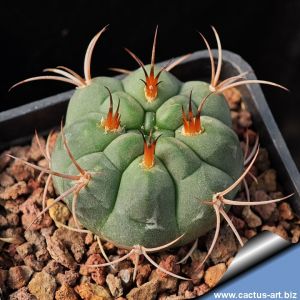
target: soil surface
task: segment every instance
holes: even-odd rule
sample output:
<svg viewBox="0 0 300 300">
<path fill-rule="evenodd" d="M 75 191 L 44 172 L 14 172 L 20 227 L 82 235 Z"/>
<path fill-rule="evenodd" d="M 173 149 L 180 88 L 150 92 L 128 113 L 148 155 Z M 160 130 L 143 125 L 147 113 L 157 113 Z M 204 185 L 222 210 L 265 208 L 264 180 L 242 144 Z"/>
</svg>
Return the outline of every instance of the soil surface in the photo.
<svg viewBox="0 0 300 300">
<path fill-rule="evenodd" d="M 158 270 L 145 259 L 141 257 L 135 282 L 132 281 L 135 255 L 113 266 L 97 268 L 88 265 L 105 263 L 96 238 L 90 233 L 79 233 L 60 226 L 63 224 L 74 227 L 74 221 L 69 210 L 62 201 L 55 205 L 27 230 L 28 226 L 42 210 L 43 189 L 47 178 L 46 174 L 40 176 L 38 172 L 20 162 L 10 158 L 5 154 L 10 154 L 24 159 L 39 166 L 47 167 L 47 162 L 40 150 L 37 141 L 33 137 L 31 145 L 14 147 L 0 154 L 0 298 L 13 300 L 20 299 L 26 300 L 43 299 L 71 300 L 80 299 L 88 300 L 123 299 L 150 299 L 169 300 L 190 299 L 204 294 L 216 285 L 232 261 L 240 246 L 229 226 L 223 221 L 221 228 L 221 233 L 209 260 L 201 267 L 202 262 L 214 237 L 214 230 L 199 239 L 197 248 L 184 264 L 177 264 L 188 252 L 192 245 L 182 247 L 151 255 L 154 260 L 163 268 L 181 276 L 190 277 L 190 281 L 179 280 Z M 244 242 L 265 230 L 273 232 L 294 243 L 298 243 L 300 238 L 300 221 L 287 201 L 259 206 L 236 206 L 231 208 L 229 216 L 242 238 Z M 257 159 L 246 179 L 251 200 L 261 201 L 283 197 L 284 188 L 277 179 L 277 171 L 273 168 L 266 149 L 261 148 Z M 242 147 L 249 154 L 255 145 L 256 133 L 252 128 L 251 114 L 245 109 L 238 91 L 231 88 L 225 95 L 231 108 L 233 127 L 240 139 Z M 106 242 L 102 245 L 110 260 L 115 260 L 125 255 L 127 251 L 116 247 L 110 243 Z M 51 182 L 47 191 L 47 205 L 51 204 L 56 196 Z M 243 184 L 236 198 L 240 201 L 247 201 L 245 188 Z M 50 149 L 55 144 L 55 133 L 50 142 Z M 40 136 L 42 146 L 46 141 Z"/>
</svg>

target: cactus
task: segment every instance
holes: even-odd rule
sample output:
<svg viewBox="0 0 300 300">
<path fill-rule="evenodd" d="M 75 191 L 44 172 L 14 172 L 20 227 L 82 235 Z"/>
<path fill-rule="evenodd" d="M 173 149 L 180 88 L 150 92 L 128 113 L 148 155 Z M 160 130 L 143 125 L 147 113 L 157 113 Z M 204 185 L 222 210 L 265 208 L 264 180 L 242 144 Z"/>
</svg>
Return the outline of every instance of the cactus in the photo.
<svg viewBox="0 0 300 300">
<path fill-rule="evenodd" d="M 84 78 L 66 67 L 59 67 L 44 70 L 61 76 L 48 75 L 29 78 L 15 85 L 41 79 L 59 80 L 75 85 L 76 89 L 70 100 L 65 122 L 51 157 L 47 149 L 43 151 L 49 165 L 48 170 L 23 162 L 49 175 L 46 185 L 53 179 L 54 184 L 58 197 L 52 205 L 61 200 L 66 202 L 72 212 L 78 228 L 82 225 L 102 239 L 108 240 L 121 247 L 132 249 L 122 260 L 134 252 L 145 256 L 151 263 L 156 264 L 147 253 L 190 242 L 203 235 L 216 226 L 216 234 L 207 258 L 213 247 L 219 232 L 221 213 L 242 242 L 226 213 L 232 205 L 246 205 L 232 200 L 245 176 L 249 172 L 258 152 L 253 152 L 247 163 L 251 162 L 244 172 L 244 159 L 238 138 L 232 129 L 230 111 L 222 92 L 231 87 L 252 83 L 263 83 L 280 86 L 271 82 L 243 79 L 246 74 L 242 74 L 220 81 L 222 58 L 221 42 L 217 33 L 213 27 L 218 46 L 218 60 L 216 68 L 210 47 L 204 36 L 200 33 L 209 51 L 212 71 L 211 82 L 196 81 L 182 82 L 169 72 L 187 56 L 159 68 L 155 63 L 157 28 L 155 32 L 150 65 L 145 65 L 131 50 L 125 49 L 138 64 L 140 68 L 134 71 L 114 69 L 126 74 L 123 79 L 104 77 L 91 77 L 90 65 L 93 50 L 98 39 L 106 29 L 105 26 L 92 40 L 88 46 L 84 62 Z M 50 208 L 43 205 L 43 213 Z M 188 255 L 195 247 L 195 243 Z M 264 204 L 260 202 L 253 205 Z"/>
</svg>

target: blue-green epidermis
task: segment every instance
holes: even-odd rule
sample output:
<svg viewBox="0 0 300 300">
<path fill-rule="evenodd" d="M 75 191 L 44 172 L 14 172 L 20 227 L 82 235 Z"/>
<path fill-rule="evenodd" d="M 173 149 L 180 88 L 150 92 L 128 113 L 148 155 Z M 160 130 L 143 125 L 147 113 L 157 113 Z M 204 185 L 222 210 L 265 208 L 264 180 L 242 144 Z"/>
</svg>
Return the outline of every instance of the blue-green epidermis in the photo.
<svg viewBox="0 0 300 300">
<path fill-rule="evenodd" d="M 211 95 L 205 104 L 201 113 L 201 121 L 204 131 L 199 135 L 188 136 L 182 135 L 182 104 L 187 111 L 191 89 L 193 111 L 196 112 L 199 103 L 209 92 L 209 84 L 199 81 L 181 82 L 169 72 L 163 71 L 161 75 L 157 98 L 152 102 L 148 102 L 145 97 L 142 69 L 138 69 L 121 80 L 105 77 L 94 78 L 89 86 L 76 90 L 69 103 L 64 132 L 71 151 L 80 166 L 92 174 L 90 181 L 79 193 L 76 214 L 82 224 L 94 233 L 113 242 L 117 245 L 131 247 L 138 244 L 147 247 L 161 246 L 184 234 L 179 244 L 185 244 L 206 233 L 215 226 L 215 214 L 212 207 L 201 202 L 212 199 L 213 193 L 224 190 L 240 176 L 243 168 L 243 157 L 238 138 L 231 128 L 230 110 L 223 95 Z M 78 171 L 72 163 L 66 152 L 60 137 L 52 154 L 51 166 L 53 170 L 66 174 L 74 174 L 78 175 Z M 156 146 L 154 167 L 146 170 L 141 164 L 143 157 L 143 139 L 138 129 L 144 130 L 148 134 L 152 128 L 154 135 L 162 134 Z M 107 115 L 109 104 L 109 94 L 105 86 L 111 91 L 115 110 L 120 99 L 120 109 L 122 130 L 118 132 L 107 132 L 99 125 L 99 121 Z M 59 195 L 77 182 L 56 177 L 53 183 Z M 71 207 L 72 195 L 64 201 Z M 237 190 L 227 194 L 227 198 L 233 198 Z"/>
</svg>

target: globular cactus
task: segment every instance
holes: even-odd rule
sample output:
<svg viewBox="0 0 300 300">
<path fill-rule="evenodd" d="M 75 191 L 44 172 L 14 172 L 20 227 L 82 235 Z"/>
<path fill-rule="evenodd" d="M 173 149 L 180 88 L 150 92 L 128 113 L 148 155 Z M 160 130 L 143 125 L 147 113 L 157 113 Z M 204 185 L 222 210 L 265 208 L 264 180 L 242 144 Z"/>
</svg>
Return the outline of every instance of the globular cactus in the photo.
<svg viewBox="0 0 300 300">
<path fill-rule="evenodd" d="M 203 97 L 209 93 L 209 84 L 198 81 L 182 83 L 168 71 L 155 67 L 153 57 L 151 66 L 143 66 L 139 60 L 141 68 L 129 74 L 122 80 L 104 77 L 95 77 L 87 86 L 78 88 L 72 97 L 69 104 L 64 131 L 67 143 L 75 159 L 82 168 L 92 174 L 88 184 L 78 195 L 76 214 L 81 224 L 98 235 L 123 246 L 143 245 L 147 247 L 156 247 L 167 243 L 183 234 L 182 243 L 189 242 L 204 234 L 214 226 L 215 216 L 211 207 L 202 203 L 199 199 L 209 199 L 213 193 L 222 190 L 234 182 L 241 174 L 243 167 L 243 157 L 238 138 L 231 128 L 231 120 L 229 108 L 223 95 L 211 95 L 207 101 L 198 117 L 194 117 Z M 53 170 L 66 174 L 78 175 L 78 171 L 66 153 L 61 139 L 59 139 L 52 155 L 51 163 Z M 55 178 L 55 189 L 60 194 L 72 187 L 73 182 L 62 178 Z M 72 198 L 67 198 L 67 204 L 72 207 Z M 145 131 L 145 140 L 139 130 Z M 182 113 L 185 119 L 183 127 Z M 189 106 L 187 117 L 185 112 Z"/>
<path fill-rule="evenodd" d="M 84 65 L 84 78 L 68 68 L 60 67 L 46 70 L 63 76 L 39 76 L 22 81 L 21 83 L 42 79 L 51 79 L 64 81 L 77 86 L 69 104 L 64 128 L 61 132 L 51 157 L 45 152 L 50 167 L 46 171 L 52 176 L 58 197 L 56 201 L 64 200 L 70 208 L 79 227 L 79 222 L 86 228 L 101 238 L 112 242 L 118 246 L 136 250 L 137 245 L 143 246 L 139 254 L 158 250 L 168 246 L 188 243 L 195 240 L 217 225 L 215 241 L 220 227 L 220 212 L 234 229 L 226 212 L 232 204 L 246 205 L 231 200 L 235 195 L 241 182 L 252 165 L 257 154 L 254 151 L 251 157 L 252 161 L 244 173 L 244 159 L 238 138 L 232 129 L 230 111 L 222 92 L 229 88 L 243 84 L 257 82 L 277 85 L 266 81 L 243 80 L 245 73 L 220 81 L 222 54 L 221 45 L 217 32 L 213 29 L 217 40 L 219 52 L 218 62 L 216 66 L 207 40 L 202 36 L 210 54 L 212 73 L 211 82 L 196 81 L 182 82 L 169 72 L 185 57 L 161 67 L 155 66 L 155 56 L 157 28 L 155 34 L 150 65 L 145 65 L 131 50 L 125 49 L 137 62 L 140 68 L 132 72 L 120 69 L 126 76 L 122 79 L 103 77 L 91 78 L 90 65 L 93 49 L 98 39 L 105 30 L 106 26 L 92 40 L 87 50 Z"/>
</svg>

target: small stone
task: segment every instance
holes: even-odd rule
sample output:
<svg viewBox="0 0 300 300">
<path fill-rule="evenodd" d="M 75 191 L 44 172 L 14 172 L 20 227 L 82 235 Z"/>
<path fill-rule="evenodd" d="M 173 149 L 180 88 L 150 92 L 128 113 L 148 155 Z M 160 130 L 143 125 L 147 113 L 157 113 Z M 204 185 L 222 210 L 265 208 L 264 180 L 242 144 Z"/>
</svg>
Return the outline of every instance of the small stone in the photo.
<svg viewBox="0 0 300 300">
<path fill-rule="evenodd" d="M 127 269 L 132 267 L 132 264 L 130 260 L 123 260 L 123 261 L 116 263 L 109 267 L 109 271 L 114 274 L 118 272 L 119 270 L 123 269 Z M 114 256 L 114 255 L 109 256 L 110 261 L 115 261 L 115 260 L 120 258 L 129 252 L 127 251 L 126 253 L 121 256 L 119 255 Z M 144 258 L 142 257 L 140 257 L 139 265 L 143 265 L 143 262 Z M 128 258 L 131 259 L 132 257 L 132 256 Z"/>
<path fill-rule="evenodd" d="M 42 228 L 40 231 L 41 234 L 44 238 L 49 237 L 53 235 L 56 229 L 57 228 L 53 225 L 51 226 L 46 228 Z"/>
<path fill-rule="evenodd" d="M 151 273 L 151 268 L 150 264 L 141 264 L 140 266 L 139 264 L 137 271 L 136 282 L 137 286 L 140 286 L 147 280 Z"/>
<path fill-rule="evenodd" d="M 106 282 L 111 293 L 114 298 L 119 297 L 123 295 L 123 289 L 121 281 L 121 279 L 111 274 L 108 274 L 106 278 Z"/>
<path fill-rule="evenodd" d="M 6 286 L 6 282 L 8 275 L 8 270 L 0 269 L 0 288 L 2 291 L 5 290 Z"/>
<path fill-rule="evenodd" d="M 292 243 L 298 243 L 300 238 L 300 226 L 296 226 L 295 228 L 291 230 L 292 236 L 293 234 L 292 239 Z"/>
<path fill-rule="evenodd" d="M 54 294 L 56 289 L 56 285 L 55 278 L 48 273 L 44 271 L 35 274 L 29 283 L 28 286 L 30 293 L 37 297 L 37 299 L 42 300 L 49 300 L 54 299 Z"/>
<path fill-rule="evenodd" d="M 14 265 L 18 265 L 23 263 L 22 259 L 18 254 L 16 250 L 16 245 L 12 243 L 8 244 L 5 252 L 12 258 L 14 263 L 16 264 Z"/>
<path fill-rule="evenodd" d="M 262 226 L 261 230 L 264 231 L 269 231 L 276 234 L 280 236 L 284 239 L 288 240 L 288 235 L 286 231 L 283 227 L 282 225 L 278 225 L 277 227 L 275 226 L 263 225 L 265 226 Z"/>
<path fill-rule="evenodd" d="M 233 261 L 234 259 L 234 257 L 231 257 L 227 260 L 226 265 L 228 267 L 229 267 Z"/>
<path fill-rule="evenodd" d="M 9 164 L 12 159 L 12 158 L 8 156 L 8 154 L 12 154 L 11 151 L 5 151 L 1 154 L 0 155 L 0 172 Z"/>
<path fill-rule="evenodd" d="M 12 147 L 9 152 L 11 153 L 8 153 L 16 157 L 21 158 L 25 160 L 29 159 L 28 158 L 28 154 L 30 147 L 28 146 L 14 146 L 16 147 Z M 10 161 L 14 161 L 13 159 Z"/>
<path fill-rule="evenodd" d="M 244 134 L 244 138 L 245 140 L 247 135 L 249 140 L 249 145 L 252 146 L 254 146 L 255 142 L 256 142 L 257 134 L 256 132 L 250 129 L 247 129 Z"/>
<path fill-rule="evenodd" d="M 262 221 L 259 216 L 258 216 L 253 212 L 249 206 L 245 206 L 243 209 L 242 214 L 243 218 L 250 228 L 255 228 L 262 225 Z"/>
<path fill-rule="evenodd" d="M 16 249 L 19 255 L 23 258 L 25 258 L 25 257 L 33 252 L 33 245 L 31 243 L 27 242 L 26 242 L 22 244 L 17 247 Z"/>
<path fill-rule="evenodd" d="M 276 171 L 273 169 L 267 169 L 267 170 L 257 177 L 257 184 L 255 183 L 257 191 L 258 190 L 263 190 L 267 192 L 275 192 L 277 189 L 277 180 Z"/>
<path fill-rule="evenodd" d="M 198 250 L 200 249 L 195 249 L 193 253 L 191 255 L 192 262 L 191 264 L 187 264 L 182 267 L 182 272 L 186 274 L 188 278 L 191 278 L 191 282 L 195 285 L 195 284 L 199 284 L 202 279 L 204 275 L 204 269 L 203 262 L 207 254 L 208 253 Z"/>
<path fill-rule="evenodd" d="M 231 110 L 233 109 L 237 109 L 241 101 L 241 95 L 238 89 L 234 88 L 229 88 L 224 91 L 223 94 L 225 97 Z"/>
<path fill-rule="evenodd" d="M 236 124 L 239 117 L 239 113 L 235 111 L 231 111 L 230 114 L 231 114 L 231 118 L 234 124 L 234 128 L 238 127 L 237 126 Z"/>
<path fill-rule="evenodd" d="M 41 262 L 37 261 L 37 260 L 34 254 L 29 254 L 31 255 L 28 255 L 23 259 L 25 264 L 30 267 L 35 271 L 42 271 L 42 270 L 44 266 L 45 265 Z"/>
<path fill-rule="evenodd" d="M 118 275 L 122 281 L 122 282 L 125 287 L 129 287 L 131 285 L 132 281 L 133 269 L 131 268 L 127 268 L 129 269 L 121 269 L 118 274 Z"/>
<path fill-rule="evenodd" d="M 86 283 L 81 283 L 81 284 L 75 287 L 75 291 L 79 294 L 82 299 L 87 300 L 111 300 L 113 299 L 108 291 L 103 287 L 96 284 L 85 282 Z M 138 298 L 141 299 L 145 299 L 143 298 Z"/>
<path fill-rule="evenodd" d="M 238 231 L 244 229 L 245 225 L 245 221 L 240 218 L 237 217 L 231 214 L 229 216 L 234 226 Z"/>
<path fill-rule="evenodd" d="M 158 292 L 159 293 L 167 291 L 170 293 L 176 292 L 177 287 L 178 279 L 172 276 L 162 277 L 161 276 L 159 272 L 158 274 L 158 268 L 157 270 L 153 270 L 149 278 L 151 280 L 149 281 L 154 281 L 159 283 Z"/>
<path fill-rule="evenodd" d="M 45 239 L 39 232 L 31 230 L 26 230 L 24 233 L 25 238 L 30 244 L 34 245 L 35 249 L 38 250 L 46 248 L 46 243 Z"/>
<path fill-rule="evenodd" d="M 60 283 L 62 285 L 74 286 L 76 283 L 76 282 L 80 276 L 78 275 L 80 274 L 72 270 L 68 270 L 63 273 L 65 274 L 60 273 L 56 275 L 58 276 L 56 278 L 59 284 Z"/>
<path fill-rule="evenodd" d="M 89 267 L 88 265 L 102 264 L 106 262 L 105 261 L 99 254 L 94 254 L 90 256 L 89 256 L 85 264 L 86 265 L 82 265 L 79 272 L 80 274 L 85 275 L 91 274 L 92 279 L 98 284 L 102 286 L 105 282 L 106 275 L 104 267 Z"/>
<path fill-rule="evenodd" d="M 102 285 L 105 283 L 105 277 L 106 273 L 105 272 L 105 268 L 90 268 L 91 271 L 92 269 L 91 276 L 92 278 L 97 284 Z M 90 264 L 101 264 L 105 263 L 105 261 L 102 257 L 102 260 L 98 259 L 95 260 L 94 258 L 90 260 L 92 263 Z M 88 259 L 86 263 L 87 264 L 89 264 L 89 259 Z M 100 255 L 98 254 L 93 254 L 96 255 Z M 88 257 L 90 258 L 92 256 Z"/>
<path fill-rule="evenodd" d="M 269 220 L 273 213 L 276 207 L 276 203 L 268 203 L 270 204 L 261 205 L 257 205 L 252 208 L 260 215 L 260 217 L 264 220 Z M 254 195 L 255 201 L 259 202 L 262 201 L 266 201 L 271 200 L 271 199 L 268 194 L 264 191 L 260 190 L 257 190 Z"/>
<path fill-rule="evenodd" d="M 40 159 L 37 163 L 37 165 L 43 168 L 48 168 L 49 164 L 47 160 L 44 158 L 42 159 Z"/>
<path fill-rule="evenodd" d="M 52 236 L 53 237 L 48 236 L 46 239 L 47 245 L 47 249 L 51 257 L 56 261 L 67 268 L 74 270 L 75 270 L 77 265 L 74 259 L 71 255 L 70 253 L 63 243 L 56 237 Z"/>
<path fill-rule="evenodd" d="M 52 238 L 60 240 L 65 246 L 65 247 L 70 249 L 74 257 L 77 262 L 80 262 L 85 252 L 85 245 L 84 240 L 85 234 L 69 230 L 65 228 L 61 227 L 55 231 L 52 237 Z"/>
<path fill-rule="evenodd" d="M 22 244 L 24 242 L 23 235 L 23 228 L 21 227 L 10 227 L 6 229 L 1 231 L 1 237 L 4 238 L 9 238 L 13 244 L 18 245 Z"/>
<path fill-rule="evenodd" d="M 61 226 L 59 223 L 66 224 L 69 219 L 71 214 L 69 210 L 66 205 L 61 202 L 59 202 L 50 207 L 49 212 L 50 217 L 52 218 L 58 228 Z M 47 206 L 49 206 L 53 204 L 54 203 L 54 199 L 48 199 L 47 202 Z"/>
<path fill-rule="evenodd" d="M 209 291 L 210 289 L 208 285 L 204 283 L 200 285 L 195 287 L 194 290 L 196 293 L 196 294 L 198 297 L 203 295 Z"/>
<path fill-rule="evenodd" d="M 78 298 L 74 290 L 69 286 L 65 284 L 64 284 L 56 291 L 55 295 L 55 299 L 58 300 L 77 300 Z"/>
<path fill-rule="evenodd" d="M 27 181 L 27 185 L 29 189 L 29 190 L 33 191 L 33 192 L 40 188 L 41 188 L 41 181 L 38 180 L 33 178 L 31 178 Z"/>
<path fill-rule="evenodd" d="M 86 256 L 89 256 L 93 254 L 98 254 L 100 253 L 100 249 L 97 241 L 95 242 L 93 242 L 90 246 L 86 254 L 88 255 Z M 88 237 L 88 234 L 87 235 Z"/>
<path fill-rule="evenodd" d="M 252 124 L 251 115 L 248 111 L 244 110 L 242 110 L 239 115 L 239 118 L 238 123 L 241 127 L 245 128 L 249 128 Z"/>
<path fill-rule="evenodd" d="M 5 188 L 12 186 L 15 182 L 12 176 L 9 175 L 5 172 L 1 173 L 0 174 L 0 185 Z"/>
<path fill-rule="evenodd" d="M 92 244 L 94 241 L 94 235 L 90 232 L 86 234 L 85 240 L 85 244 L 88 245 L 92 245 Z"/>
<path fill-rule="evenodd" d="M 279 224 L 280 225 L 287 231 L 290 231 L 291 227 L 291 224 L 289 222 L 285 221 L 280 221 Z"/>
<path fill-rule="evenodd" d="M 16 198 L 21 195 L 28 194 L 29 190 L 28 191 L 27 185 L 25 181 L 21 181 L 17 183 L 4 189 L 2 192 L 0 189 L 0 199 L 7 200 L 13 199 L 12 200 L 18 199 Z"/>
<path fill-rule="evenodd" d="M 50 257 L 49 253 L 46 248 L 42 248 L 44 249 L 39 249 L 35 254 L 37 261 L 42 262 L 47 262 L 50 258 Z"/>
<path fill-rule="evenodd" d="M 196 292 L 194 291 L 189 291 L 187 290 L 184 295 L 184 299 L 194 299 L 196 296 Z"/>
<path fill-rule="evenodd" d="M 246 229 L 248 230 L 245 230 L 244 234 L 247 239 L 250 239 L 258 234 L 257 233 L 255 230 L 251 229 Z"/>
<path fill-rule="evenodd" d="M 42 216 L 37 219 L 36 220 L 37 217 L 41 212 L 37 199 L 37 195 L 39 195 L 39 197 L 42 192 L 42 189 L 38 189 L 20 206 L 20 210 L 21 210 L 23 214 L 21 218 L 22 223 L 24 228 L 28 228 L 31 224 L 30 230 L 38 230 L 44 227 L 48 227 L 52 224 L 52 220 L 49 215 L 49 214 L 46 213 Z"/>
<path fill-rule="evenodd" d="M 208 268 L 205 273 L 204 279 L 206 284 L 210 287 L 214 287 L 219 281 L 222 277 L 226 270 L 227 269 L 225 263 L 221 263 L 214 266 Z"/>
<path fill-rule="evenodd" d="M 270 165 L 270 162 L 268 152 L 265 148 L 260 148 L 259 151 L 258 155 L 255 162 L 255 165 L 260 172 L 263 172 L 269 169 Z"/>
<path fill-rule="evenodd" d="M 103 246 L 106 251 L 110 251 L 116 248 L 116 247 L 113 243 L 109 242 L 105 242 Z M 120 253 L 119 254 L 120 256 Z"/>
<path fill-rule="evenodd" d="M 7 217 L 5 217 L 2 215 L 0 215 L 0 227 L 2 228 L 3 227 L 7 227 L 8 226 L 8 222 L 6 218 Z"/>
<path fill-rule="evenodd" d="M 12 289 L 19 289 L 26 285 L 29 281 L 32 274 L 33 274 L 33 270 L 30 267 L 26 266 L 18 266 L 14 267 L 11 267 L 9 270 L 7 282 L 8 286 Z"/>
<path fill-rule="evenodd" d="M 210 256 L 211 260 L 216 264 L 227 261 L 227 260 L 237 252 L 237 247 L 235 238 L 234 234 L 229 226 L 222 226 L 216 243 L 212 252 Z M 206 243 L 207 250 L 209 250 L 211 244 L 214 236 L 214 231 L 211 231 Z"/>
<path fill-rule="evenodd" d="M 26 181 L 30 178 L 34 176 L 34 169 L 26 165 L 21 161 L 20 160 L 16 160 L 9 166 L 11 167 L 7 168 L 7 173 L 15 178 L 17 182 L 22 181 Z"/>
<path fill-rule="evenodd" d="M 163 258 L 158 265 L 165 270 L 166 270 L 175 274 L 178 274 L 180 271 L 180 266 L 181 265 L 177 264 L 177 257 L 173 255 L 169 255 L 164 257 Z M 163 272 L 158 269 L 157 271 L 159 275 L 161 278 L 165 278 L 169 275 L 164 272 Z"/>
<path fill-rule="evenodd" d="M 9 300 L 38 300 L 37 298 L 28 292 L 28 288 L 27 287 L 23 287 L 17 291 L 13 293 L 9 296 Z"/>
<path fill-rule="evenodd" d="M 181 296 L 185 295 L 185 292 L 188 291 L 192 291 L 193 289 L 193 285 L 191 281 L 183 281 L 179 284 L 178 289 L 178 295 Z"/>
<path fill-rule="evenodd" d="M 294 215 L 292 211 L 291 206 L 286 202 L 282 202 L 284 203 L 280 203 L 279 208 L 279 215 L 281 220 L 292 220 L 294 217 Z"/>
<path fill-rule="evenodd" d="M 127 294 L 126 298 L 129 300 L 142 300 L 140 299 L 147 300 L 155 300 L 158 292 L 159 285 L 158 281 L 154 280 L 155 281 L 151 281 L 144 284 L 139 287 L 133 289 Z"/>
<path fill-rule="evenodd" d="M 6 220 L 7 218 L 8 225 L 14 227 L 19 225 L 19 216 L 17 214 L 13 213 L 10 213 L 6 215 Z"/>
<path fill-rule="evenodd" d="M 58 275 L 58 273 L 63 271 L 63 266 L 54 260 L 50 260 L 44 268 L 43 271 L 47 272 L 48 273 L 53 276 L 54 276 Z"/>
<path fill-rule="evenodd" d="M 43 157 L 43 154 L 40 149 L 39 144 L 37 140 L 36 136 L 33 136 L 30 149 L 28 154 L 30 159 L 37 161 Z M 45 149 L 45 140 L 42 136 L 38 136 L 39 141 L 42 148 L 43 149 Z"/>
<path fill-rule="evenodd" d="M 24 202 L 24 199 L 21 197 L 18 198 L 14 200 L 7 200 L 2 204 L 6 211 L 12 213 L 19 213 L 20 209 L 19 210 L 20 205 Z"/>
</svg>

